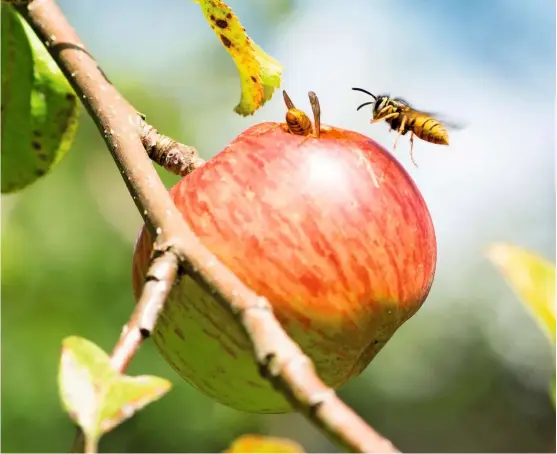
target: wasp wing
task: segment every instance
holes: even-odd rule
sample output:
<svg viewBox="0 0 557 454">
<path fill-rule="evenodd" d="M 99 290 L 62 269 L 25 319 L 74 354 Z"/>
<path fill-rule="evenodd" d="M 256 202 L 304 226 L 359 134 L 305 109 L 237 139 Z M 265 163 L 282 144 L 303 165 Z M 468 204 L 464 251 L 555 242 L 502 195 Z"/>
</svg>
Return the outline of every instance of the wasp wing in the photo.
<svg viewBox="0 0 557 454">
<path fill-rule="evenodd" d="M 456 130 L 460 130 L 464 129 L 468 126 L 467 123 L 459 119 L 455 119 L 440 113 L 434 112 L 425 111 L 412 108 L 415 111 L 419 113 L 433 118 L 438 121 L 446 127 L 450 129 Z"/>
</svg>

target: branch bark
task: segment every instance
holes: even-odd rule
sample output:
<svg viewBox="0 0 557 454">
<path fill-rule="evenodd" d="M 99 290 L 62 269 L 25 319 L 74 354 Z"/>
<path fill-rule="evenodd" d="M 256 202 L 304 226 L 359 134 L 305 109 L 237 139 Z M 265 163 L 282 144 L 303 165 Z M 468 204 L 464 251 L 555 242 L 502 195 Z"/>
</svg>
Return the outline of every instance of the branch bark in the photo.
<svg viewBox="0 0 557 454">
<path fill-rule="evenodd" d="M 170 172 L 180 176 L 185 176 L 197 168 L 204 164 L 204 160 L 199 157 L 197 150 L 193 147 L 179 143 L 167 136 L 158 133 L 154 127 L 141 119 L 140 124 L 141 130 L 140 137 L 144 147 L 149 157 L 155 162 L 163 167 Z"/>
<path fill-rule="evenodd" d="M 289 400 L 295 407 L 318 426 L 328 437 L 351 451 L 360 452 L 398 452 L 392 444 L 377 433 L 337 397 L 334 391 L 326 386 L 316 374 L 312 362 L 289 337 L 274 316 L 269 302 L 249 289 L 202 244 L 186 223 L 170 198 L 145 151 L 146 137 L 144 120 L 107 79 L 53 0 L 32 0 L 26 5 L 17 5 L 19 10 L 43 42 L 68 79 L 101 133 L 145 222 L 155 238 L 154 256 L 140 300 L 112 355 L 112 360 L 116 369 L 123 371 L 142 342 L 151 332 L 166 298 L 176 278 L 179 265 L 189 273 L 195 281 L 214 295 L 223 306 L 229 310 L 243 327 L 253 346 L 255 358 L 264 374 Z"/>
</svg>

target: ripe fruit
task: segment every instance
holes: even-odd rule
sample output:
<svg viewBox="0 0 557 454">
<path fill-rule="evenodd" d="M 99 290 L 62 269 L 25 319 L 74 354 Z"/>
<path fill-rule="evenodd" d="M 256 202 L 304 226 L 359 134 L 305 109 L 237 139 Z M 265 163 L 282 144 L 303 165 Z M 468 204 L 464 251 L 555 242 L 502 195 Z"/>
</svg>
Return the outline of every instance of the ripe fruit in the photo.
<svg viewBox="0 0 557 454">
<path fill-rule="evenodd" d="M 389 153 L 371 139 L 355 132 L 322 126 L 319 138 L 295 135 L 287 131 L 283 123 L 262 123 L 246 130 L 219 154 L 175 185 L 169 192 L 186 221 L 204 244 L 246 284 L 271 302 L 276 316 L 290 335 L 312 359 L 321 378 L 335 390 L 361 372 L 400 326 L 418 310 L 427 296 L 434 276 L 436 260 L 436 241 L 430 214 L 420 193 L 407 173 Z M 249 342 L 231 315 L 186 275 L 172 291 L 153 338 L 162 355 L 181 376 L 201 391 L 228 406 L 249 412 L 276 413 L 290 411 L 291 407 L 259 374 Z M 137 242 L 133 263 L 134 296 L 139 297 L 151 249 L 151 236 L 143 229 Z"/>
</svg>

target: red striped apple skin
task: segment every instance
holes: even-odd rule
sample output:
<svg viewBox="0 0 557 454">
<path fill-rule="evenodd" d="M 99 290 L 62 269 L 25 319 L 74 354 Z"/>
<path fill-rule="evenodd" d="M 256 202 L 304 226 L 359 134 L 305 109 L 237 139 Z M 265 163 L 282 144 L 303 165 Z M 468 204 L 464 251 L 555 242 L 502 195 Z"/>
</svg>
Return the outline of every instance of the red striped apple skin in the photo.
<svg viewBox="0 0 557 454">
<path fill-rule="evenodd" d="M 248 129 L 206 164 L 181 180 L 169 192 L 186 221 L 203 243 L 247 285 L 271 302 L 276 316 L 289 334 L 312 359 L 321 378 L 336 390 L 364 369 L 399 327 L 419 309 L 429 293 L 436 267 L 436 239 L 429 211 L 418 189 L 407 173 L 387 151 L 371 139 L 355 132 L 324 126 L 319 140 L 286 133 L 279 123 L 263 123 Z M 261 377 L 253 359 L 249 341 L 228 312 L 186 275 L 174 288 L 152 338 L 164 358 L 189 383 L 218 402 L 243 411 L 263 413 L 291 412 L 291 405 Z M 144 227 L 138 239 L 133 259 L 133 285 L 137 301 L 151 250 L 151 237 Z"/>
</svg>

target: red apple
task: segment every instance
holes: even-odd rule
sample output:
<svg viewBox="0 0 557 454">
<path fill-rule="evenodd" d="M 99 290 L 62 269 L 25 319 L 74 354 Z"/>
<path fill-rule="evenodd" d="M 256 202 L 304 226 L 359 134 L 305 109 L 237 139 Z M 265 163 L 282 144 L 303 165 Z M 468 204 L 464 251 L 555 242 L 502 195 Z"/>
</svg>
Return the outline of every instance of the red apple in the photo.
<svg viewBox="0 0 557 454">
<path fill-rule="evenodd" d="M 319 376 L 336 390 L 364 369 L 399 327 L 419 309 L 428 294 L 435 273 L 436 243 L 432 222 L 425 202 L 409 175 L 387 151 L 371 139 L 355 132 L 323 126 L 320 138 L 298 136 L 287 132 L 279 123 L 265 123 L 249 128 L 220 153 L 175 185 L 170 192 L 183 217 L 204 244 L 247 285 L 270 301 L 277 317 L 288 333 L 314 362 Z M 152 338 L 162 355 L 181 376 L 198 389 L 221 403 L 240 410 L 264 413 L 290 412 L 290 404 L 259 374 L 248 339 L 229 313 L 189 277 L 183 277 L 172 291 Z M 136 246 L 133 263 L 134 296 L 139 297 L 152 246 L 150 234 L 143 227 Z"/>
</svg>

